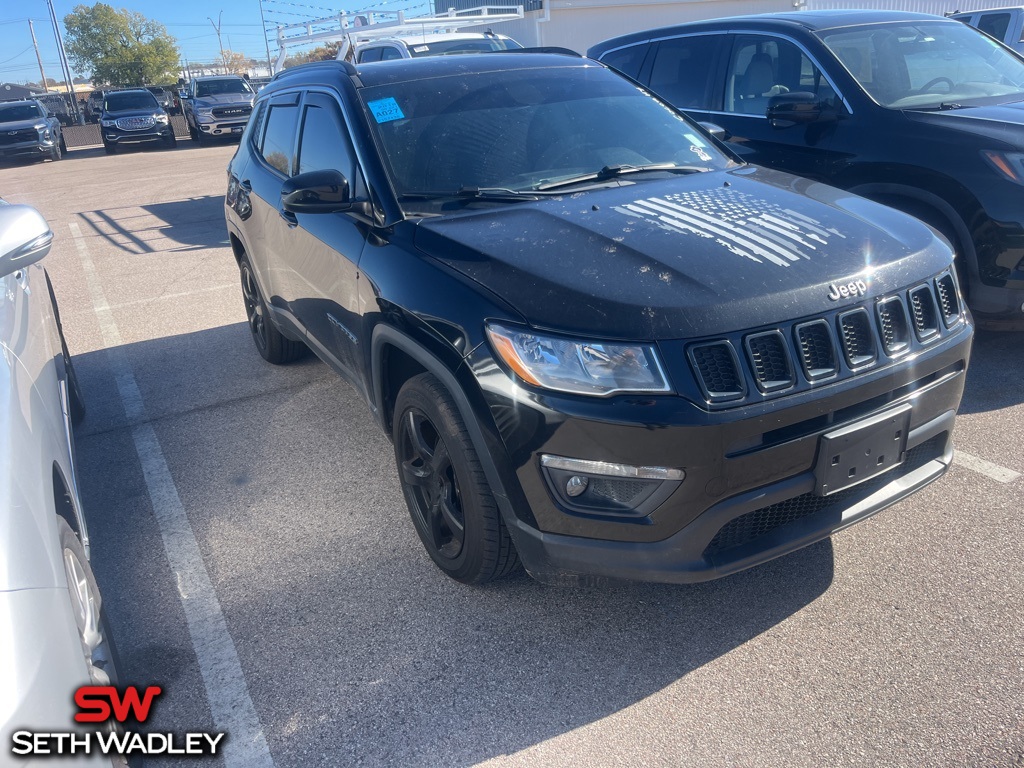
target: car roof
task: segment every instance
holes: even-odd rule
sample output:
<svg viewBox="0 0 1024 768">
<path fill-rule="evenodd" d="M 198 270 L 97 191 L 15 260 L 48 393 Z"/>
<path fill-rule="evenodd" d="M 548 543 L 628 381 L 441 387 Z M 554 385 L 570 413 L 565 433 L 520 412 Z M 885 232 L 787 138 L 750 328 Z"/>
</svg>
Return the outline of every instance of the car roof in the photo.
<svg viewBox="0 0 1024 768">
<path fill-rule="evenodd" d="M 589 53 L 599 55 L 611 49 L 680 33 L 704 30 L 716 30 L 741 26 L 753 29 L 769 29 L 781 27 L 800 28 L 814 32 L 847 27 L 863 26 L 872 24 L 923 21 L 959 23 L 941 16 L 923 13 L 886 10 L 840 9 L 774 13 L 727 17 L 702 21 L 698 21 L 652 29 L 608 39 L 591 47 Z"/>
<path fill-rule="evenodd" d="M 33 98 L 22 99 L 7 101 L 0 102 L 0 106 L 22 105 L 26 105 L 37 104 L 37 99 L 33 97 Z"/>
<path fill-rule="evenodd" d="M 151 95 L 149 90 L 146 88 L 133 88 L 129 89 L 114 90 L 106 92 L 105 91 L 105 95 L 113 95 L 127 93 L 143 94 L 147 94 Z"/>
<path fill-rule="evenodd" d="M 281 71 L 261 92 L 261 96 L 298 84 L 329 84 L 343 77 L 357 77 L 361 86 L 373 86 L 452 75 L 466 76 L 496 71 L 586 67 L 596 65 L 576 55 L 566 55 L 555 53 L 536 53 L 528 52 L 496 52 L 468 53 L 455 56 L 434 56 L 378 62 L 354 66 L 347 62 L 329 61 L 306 64 Z"/>
<path fill-rule="evenodd" d="M 981 13 L 1003 12 L 1024 10 L 1024 6 L 998 6 L 1000 7 L 983 8 L 973 9 L 975 10 L 957 11 L 949 15 L 953 18 Z"/>
</svg>

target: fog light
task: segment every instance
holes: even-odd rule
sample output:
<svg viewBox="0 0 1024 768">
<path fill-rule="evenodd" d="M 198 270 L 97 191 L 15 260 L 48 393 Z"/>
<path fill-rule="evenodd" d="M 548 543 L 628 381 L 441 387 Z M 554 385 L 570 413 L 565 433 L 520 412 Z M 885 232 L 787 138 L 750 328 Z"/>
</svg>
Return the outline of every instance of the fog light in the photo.
<svg viewBox="0 0 1024 768">
<path fill-rule="evenodd" d="M 576 497 L 585 492 L 589 484 L 589 480 L 585 477 L 574 475 L 568 481 L 566 485 L 566 494 L 571 497 Z"/>
</svg>

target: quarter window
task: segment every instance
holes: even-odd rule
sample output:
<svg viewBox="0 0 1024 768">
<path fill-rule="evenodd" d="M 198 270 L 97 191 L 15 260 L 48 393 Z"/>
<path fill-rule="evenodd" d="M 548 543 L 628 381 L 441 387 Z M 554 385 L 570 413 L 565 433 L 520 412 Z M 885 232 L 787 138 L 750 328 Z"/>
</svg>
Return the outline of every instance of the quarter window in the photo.
<svg viewBox="0 0 1024 768">
<path fill-rule="evenodd" d="M 722 35 L 705 35 L 678 38 L 661 42 L 658 47 L 649 82 L 650 89 L 678 108 L 710 108 L 708 94 L 714 63 Z"/>
<path fill-rule="evenodd" d="M 261 148 L 261 155 L 268 164 L 286 176 L 290 176 L 294 167 L 294 157 L 295 135 L 297 127 L 298 109 L 296 104 L 271 104 L 267 118 L 267 124 Z"/>
<path fill-rule="evenodd" d="M 638 77 L 649 47 L 641 44 L 628 47 L 607 54 L 601 58 L 602 63 L 634 79 Z"/>
</svg>

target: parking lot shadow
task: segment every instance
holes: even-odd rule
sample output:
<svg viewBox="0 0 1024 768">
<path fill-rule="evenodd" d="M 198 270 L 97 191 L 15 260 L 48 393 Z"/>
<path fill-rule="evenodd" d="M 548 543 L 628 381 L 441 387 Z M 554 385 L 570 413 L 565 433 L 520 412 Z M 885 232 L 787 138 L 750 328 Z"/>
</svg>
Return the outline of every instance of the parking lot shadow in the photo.
<svg viewBox="0 0 1024 768">
<path fill-rule="evenodd" d="M 1024 403 L 1024 358 L 1021 354 L 1024 332 L 1011 332 L 976 331 L 966 387 L 960 408 L 960 413 L 970 414 L 992 411 Z"/>
<path fill-rule="evenodd" d="M 225 617 L 276 766 L 381 765 L 467 766 L 522 750 L 620 713 L 701 670 L 709 699 L 729 692 L 714 690 L 718 676 L 706 667 L 805 608 L 830 588 L 834 553 L 829 541 L 718 582 L 687 586 L 618 583 L 596 588 L 550 588 L 522 574 L 482 588 L 453 583 L 433 566 L 416 537 L 397 482 L 392 447 L 354 391 L 314 359 L 283 368 L 266 365 L 253 349 L 244 323 L 194 333 L 127 345 L 116 351 L 132 370 Z M 87 513 L 93 512 L 94 561 L 132 681 L 167 682 L 158 727 L 193 731 L 209 720 L 204 690 L 179 601 L 178 579 L 169 566 L 106 350 L 74 358 L 90 410 L 79 439 L 80 473 Z"/>
<path fill-rule="evenodd" d="M 124 251 L 135 254 L 146 254 L 159 252 L 199 250 L 223 246 L 227 241 L 223 209 L 224 195 L 208 195 L 155 204 L 101 209 L 78 213 L 79 217 L 90 230 Z"/>
</svg>

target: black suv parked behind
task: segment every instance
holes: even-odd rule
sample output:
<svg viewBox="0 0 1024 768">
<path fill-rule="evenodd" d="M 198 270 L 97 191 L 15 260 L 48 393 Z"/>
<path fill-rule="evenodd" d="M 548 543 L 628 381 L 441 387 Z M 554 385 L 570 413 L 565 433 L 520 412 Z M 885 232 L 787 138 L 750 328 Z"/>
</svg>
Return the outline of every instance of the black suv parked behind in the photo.
<svg viewBox="0 0 1024 768">
<path fill-rule="evenodd" d="M 456 580 L 480 582 L 509 573 L 519 559 L 540 580 L 565 582 L 582 574 L 680 582 L 715 578 L 794 550 L 874 513 L 940 477 L 951 463 L 954 417 L 962 392 L 972 335 L 946 243 L 923 223 L 892 209 L 815 182 L 743 163 L 681 114 L 603 66 L 578 57 L 532 53 L 494 53 L 352 65 L 333 61 L 285 70 L 262 91 L 230 167 L 225 214 L 253 340 L 266 360 L 284 364 L 309 348 L 356 387 L 393 441 L 398 473 L 416 530 L 435 563 Z"/>
<path fill-rule="evenodd" d="M 743 17 L 687 24 L 614 38 L 592 47 L 588 54 L 638 80 L 695 119 L 720 124 L 733 149 L 747 161 L 820 180 L 909 212 L 940 230 L 963 256 L 959 265 L 968 301 L 980 324 L 1024 331 L 1024 59 L 998 42 L 960 22 L 929 15 L 890 11 L 804 11 L 797 13 Z"/>
<path fill-rule="evenodd" d="M 118 146 L 159 142 L 162 146 L 174 148 L 177 141 L 167 113 L 160 106 L 152 93 L 144 88 L 134 90 L 112 91 L 105 94 L 100 122 L 103 145 L 108 154 L 113 154 Z"/>
</svg>

